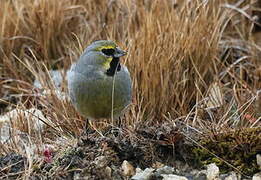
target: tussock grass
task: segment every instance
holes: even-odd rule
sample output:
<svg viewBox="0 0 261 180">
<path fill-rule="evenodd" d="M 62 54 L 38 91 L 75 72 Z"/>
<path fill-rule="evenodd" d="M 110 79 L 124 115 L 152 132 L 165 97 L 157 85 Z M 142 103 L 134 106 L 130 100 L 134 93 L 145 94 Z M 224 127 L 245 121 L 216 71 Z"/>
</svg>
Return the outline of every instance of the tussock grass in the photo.
<svg viewBox="0 0 261 180">
<path fill-rule="evenodd" d="M 32 107 L 39 108 L 48 119 L 48 126 L 44 132 L 44 136 L 50 137 L 69 135 L 79 136 L 84 125 L 83 119 L 75 111 L 69 101 L 57 98 L 55 85 L 51 83 L 49 69 L 68 69 L 90 42 L 100 39 L 113 39 L 120 46 L 128 50 L 128 56 L 123 60 L 130 70 L 133 82 L 133 103 L 122 120 L 125 125 L 135 125 L 140 122 L 147 123 L 151 125 L 168 121 L 181 121 L 205 135 L 243 128 L 254 127 L 260 127 L 260 115 L 261 103 L 260 96 L 261 80 L 260 43 L 256 40 L 259 36 L 253 32 L 255 22 L 251 12 L 255 6 L 255 1 L 176 1 L 132 1 L 128 0 L 118 1 L 38 0 L 22 0 L 18 1 L 1 1 L 0 13 L 0 97 L 7 108 L 0 109 L 3 113 L 13 108 L 27 109 Z M 49 93 L 45 96 L 40 96 L 38 90 L 32 86 L 34 79 L 38 79 Z M 61 86 L 66 91 L 66 83 Z M 9 97 L 14 97 L 11 101 Z"/>
</svg>

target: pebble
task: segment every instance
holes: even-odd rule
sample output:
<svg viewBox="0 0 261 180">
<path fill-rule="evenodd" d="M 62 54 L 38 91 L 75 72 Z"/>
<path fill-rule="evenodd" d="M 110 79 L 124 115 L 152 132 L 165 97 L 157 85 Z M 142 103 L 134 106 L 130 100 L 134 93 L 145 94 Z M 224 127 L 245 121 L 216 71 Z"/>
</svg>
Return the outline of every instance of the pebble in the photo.
<svg viewBox="0 0 261 180">
<path fill-rule="evenodd" d="M 107 177 L 111 178 L 112 173 L 112 169 L 108 166 L 106 166 L 105 171 L 105 175 L 106 173 Z"/>
<path fill-rule="evenodd" d="M 256 174 L 255 174 L 252 179 L 253 180 L 261 180 L 261 172 L 260 172 Z"/>
<path fill-rule="evenodd" d="M 61 88 L 63 81 L 67 79 L 67 73 L 66 71 L 65 79 L 63 79 L 63 76 L 65 73 L 63 69 L 59 70 L 52 70 L 48 71 L 48 73 L 50 77 L 52 82 L 55 86 L 57 88 Z M 38 78 L 37 76 L 36 78 L 33 85 L 34 85 L 34 87 L 41 89 L 45 86 Z M 40 77 L 40 75 L 44 76 L 44 74 L 39 74 Z"/>
<path fill-rule="evenodd" d="M 226 176 L 224 180 L 237 180 L 238 179 L 236 173 L 234 172 L 232 172 L 230 173 L 229 174 L 227 177 Z"/>
<path fill-rule="evenodd" d="M 206 176 L 207 172 L 206 170 L 202 170 L 200 171 L 195 175 L 194 180 L 206 180 L 207 178 L 207 174 Z"/>
<path fill-rule="evenodd" d="M 126 176 L 133 176 L 135 173 L 135 169 L 134 168 L 128 161 L 124 160 L 121 166 L 123 175 Z"/>
<path fill-rule="evenodd" d="M 256 156 L 257 164 L 258 165 L 260 170 L 261 170 L 261 154 L 257 154 Z"/>
<path fill-rule="evenodd" d="M 152 168 L 147 168 L 143 171 L 138 172 L 130 179 L 133 180 L 149 180 L 153 175 L 153 173 L 154 169 Z"/>
<path fill-rule="evenodd" d="M 207 175 L 206 173 L 207 177 L 207 180 L 214 180 L 218 179 L 219 175 L 219 169 L 216 165 L 215 163 L 210 163 L 212 164 L 207 165 Z"/>
<path fill-rule="evenodd" d="M 107 158 L 104 156 L 100 156 L 96 158 L 95 157 L 94 163 L 99 167 L 106 167 L 108 162 L 107 163 Z"/>
<path fill-rule="evenodd" d="M 172 174 L 164 174 L 162 175 L 163 179 L 161 180 L 189 180 L 185 177 L 183 176 L 180 176 Z"/>
<path fill-rule="evenodd" d="M 161 174 L 172 174 L 176 171 L 175 170 L 173 167 L 167 166 L 165 166 L 156 170 L 156 173 Z"/>
<path fill-rule="evenodd" d="M 158 169 L 164 167 L 164 166 L 165 165 L 160 162 L 156 161 L 152 166 L 152 168 Z"/>
<path fill-rule="evenodd" d="M 43 112 L 35 108 L 31 108 L 29 109 L 14 109 L 1 116 L 0 117 L 0 124 L 9 124 L 11 125 L 13 123 L 17 125 L 17 126 L 19 130 L 20 121 L 21 119 L 25 119 L 28 120 L 30 126 L 28 127 L 32 130 L 39 132 L 45 127 L 45 123 L 49 123 L 49 119 L 45 118 Z"/>
</svg>

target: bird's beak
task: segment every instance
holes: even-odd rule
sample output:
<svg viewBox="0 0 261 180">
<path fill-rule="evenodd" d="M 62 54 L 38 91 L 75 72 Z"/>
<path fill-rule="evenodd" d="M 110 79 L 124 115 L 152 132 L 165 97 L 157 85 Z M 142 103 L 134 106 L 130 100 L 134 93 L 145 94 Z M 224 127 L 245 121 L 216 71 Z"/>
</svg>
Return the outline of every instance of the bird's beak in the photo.
<svg viewBox="0 0 261 180">
<path fill-rule="evenodd" d="M 114 54 L 114 57 L 118 58 L 122 56 L 124 56 L 128 53 L 127 52 L 117 47 Z"/>
</svg>

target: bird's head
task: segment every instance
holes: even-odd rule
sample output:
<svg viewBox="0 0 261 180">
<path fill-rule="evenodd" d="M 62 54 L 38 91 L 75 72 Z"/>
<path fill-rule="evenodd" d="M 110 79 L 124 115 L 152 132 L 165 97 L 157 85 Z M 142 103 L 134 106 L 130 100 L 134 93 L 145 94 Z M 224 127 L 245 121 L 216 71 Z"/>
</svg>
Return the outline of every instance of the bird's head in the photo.
<svg viewBox="0 0 261 180">
<path fill-rule="evenodd" d="M 118 47 L 117 44 L 110 40 L 100 40 L 94 42 L 87 47 L 86 52 L 87 54 L 91 54 L 92 59 L 89 61 L 96 61 L 91 63 L 96 63 L 100 65 L 102 65 L 102 67 L 106 69 L 106 74 L 110 76 L 112 76 L 114 75 L 116 71 L 120 71 L 121 67 L 120 63 L 119 61 L 121 56 L 123 56 L 127 54 L 126 51 L 123 50 Z"/>
</svg>

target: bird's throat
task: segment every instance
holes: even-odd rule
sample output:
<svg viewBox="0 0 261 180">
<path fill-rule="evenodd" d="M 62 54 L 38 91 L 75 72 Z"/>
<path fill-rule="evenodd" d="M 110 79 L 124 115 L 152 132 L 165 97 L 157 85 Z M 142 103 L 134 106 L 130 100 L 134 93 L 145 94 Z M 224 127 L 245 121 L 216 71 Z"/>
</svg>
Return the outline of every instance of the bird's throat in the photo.
<svg viewBox="0 0 261 180">
<path fill-rule="evenodd" d="M 106 74 L 109 76 L 114 76 L 116 72 L 121 70 L 121 66 L 119 60 L 119 58 L 113 57 L 112 61 L 110 62 L 110 66 L 108 70 L 107 68 Z"/>
</svg>

